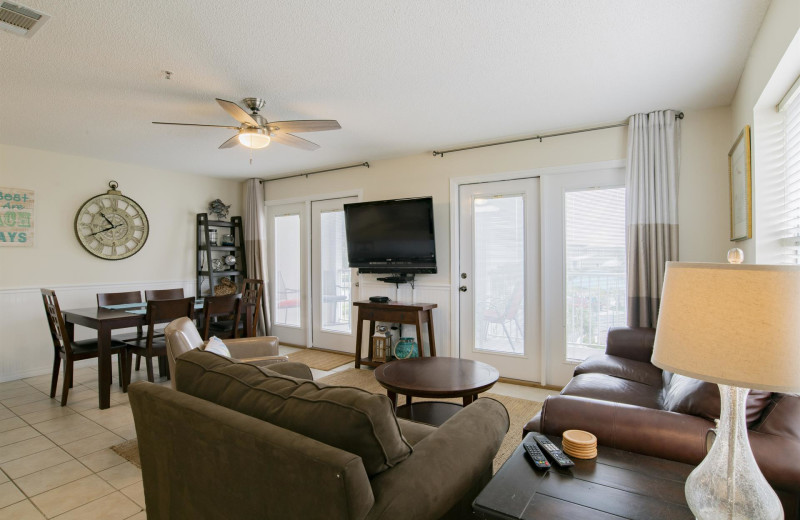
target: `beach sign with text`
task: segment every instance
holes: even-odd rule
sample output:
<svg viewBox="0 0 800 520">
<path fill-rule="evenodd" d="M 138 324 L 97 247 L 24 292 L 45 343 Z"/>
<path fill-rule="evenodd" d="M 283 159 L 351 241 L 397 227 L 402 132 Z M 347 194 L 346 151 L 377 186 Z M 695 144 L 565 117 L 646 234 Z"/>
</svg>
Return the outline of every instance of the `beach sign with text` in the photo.
<svg viewBox="0 0 800 520">
<path fill-rule="evenodd" d="M 0 246 L 13 247 L 33 247 L 34 231 L 34 191 L 25 189 L 0 187 Z"/>
</svg>

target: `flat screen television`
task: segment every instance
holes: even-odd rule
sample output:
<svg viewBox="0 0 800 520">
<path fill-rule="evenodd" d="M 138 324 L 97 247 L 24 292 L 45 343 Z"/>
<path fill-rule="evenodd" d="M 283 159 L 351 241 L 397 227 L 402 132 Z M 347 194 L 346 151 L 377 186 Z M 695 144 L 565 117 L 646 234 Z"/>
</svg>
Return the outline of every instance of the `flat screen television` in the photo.
<svg viewBox="0 0 800 520">
<path fill-rule="evenodd" d="M 350 268 L 358 268 L 360 273 L 404 273 L 413 274 L 437 272 L 435 248 L 432 197 L 411 198 L 344 204 L 345 225 L 349 264 Z"/>
</svg>

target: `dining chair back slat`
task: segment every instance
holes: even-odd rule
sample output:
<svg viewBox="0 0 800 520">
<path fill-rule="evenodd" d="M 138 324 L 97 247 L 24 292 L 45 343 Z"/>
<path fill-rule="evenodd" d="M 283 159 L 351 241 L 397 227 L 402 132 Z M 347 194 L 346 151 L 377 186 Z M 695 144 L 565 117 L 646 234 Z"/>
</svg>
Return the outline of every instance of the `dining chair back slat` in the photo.
<svg viewBox="0 0 800 520">
<path fill-rule="evenodd" d="M 142 303 L 142 296 L 140 291 L 129 291 L 125 292 L 103 293 L 96 293 L 98 307 L 113 305 L 127 304 L 130 303 Z"/>
<path fill-rule="evenodd" d="M 68 333 L 59 305 L 55 292 L 48 289 L 41 289 L 42 296 L 45 310 L 47 314 L 48 322 L 54 346 L 57 352 L 62 352 L 69 357 L 72 358 L 72 351 Z"/>
<path fill-rule="evenodd" d="M 184 298 L 184 292 L 183 288 L 177 288 L 175 289 L 147 290 L 145 292 L 145 297 L 147 302 L 155 300 L 169 300 L 180 299 Z"/>
<path fill-rule="evenodd" d="M 244 337 L 257 337 L 258 322 L 263 292 L 263 281 L 260 279 L 244 279 L 242 289 L 242 304 L 244 307 L 245 321 L 245 325 L 243 333 Z M 238 336 L 238 327 L 237 329 L 237 338 Z"/>
</svg>

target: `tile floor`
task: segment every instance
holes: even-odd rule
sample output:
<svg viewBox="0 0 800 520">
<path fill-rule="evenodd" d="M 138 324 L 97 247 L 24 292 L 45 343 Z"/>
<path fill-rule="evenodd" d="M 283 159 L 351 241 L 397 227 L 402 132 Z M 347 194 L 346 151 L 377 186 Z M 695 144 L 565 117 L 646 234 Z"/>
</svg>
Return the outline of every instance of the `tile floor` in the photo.
<svg viewBox="0 0 800 520">
<path fill-rule="evenodd" d="M 60 406 L 60 381 L 57 399 L 49 399 L 50 374 L 0 384 L 0 520 L 22 520 L 46 518 L 92 520 L 145 520 L 146 516 L 141 471 L 112 451 L 110 447 L 136 437 L 132 414 L 128 400 L 117 384 L 116 363 L 115 367 L 110 409 L 98 410 L 97 374 L 95 365 L 76 369 L 66 408 Z M 539 401 L 556 392 L 506 383 L 497 383 L 491 392 Z M 312 370 L 315 380 L 350 367 L 350 363 L 330 371 Z M 134 373 L 133 380 L 147 379 L 143 369 Z M 298 349 L 281 346 L 281 354 L 287 354 Z M 169 385 L 163 378 L 158 384 Z"/>
</svg>

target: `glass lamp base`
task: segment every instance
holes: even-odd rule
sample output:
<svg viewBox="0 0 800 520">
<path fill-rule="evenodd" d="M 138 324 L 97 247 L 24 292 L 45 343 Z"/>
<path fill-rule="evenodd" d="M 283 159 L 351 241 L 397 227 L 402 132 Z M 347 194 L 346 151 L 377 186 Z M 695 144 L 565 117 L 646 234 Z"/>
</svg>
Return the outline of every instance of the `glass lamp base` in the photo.
<svg viewBox="0 0 800 520">
<path fill-rule="evenodd" d="M 777 496 L 760 471 L 754 459 L 747 435 L 745 401 L 749 390 L 720 384 L 721 414 L 715 442 L 704 460 L 688 477 L 685 488 L 687 503 L 698 520 L 730 520 L 734 519 L 763 520 L 780 520 L 784 518 L 782 506 Z"/>
</svg>

